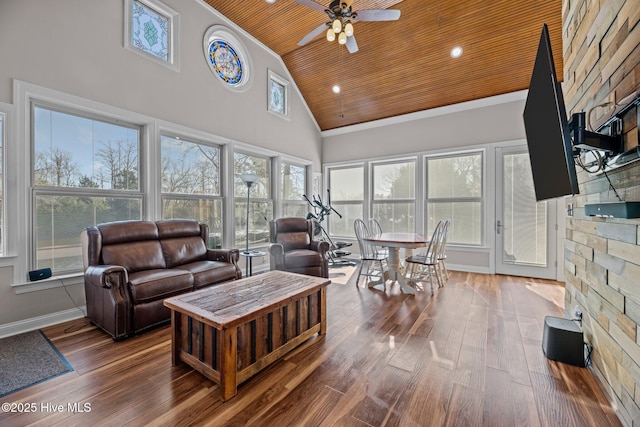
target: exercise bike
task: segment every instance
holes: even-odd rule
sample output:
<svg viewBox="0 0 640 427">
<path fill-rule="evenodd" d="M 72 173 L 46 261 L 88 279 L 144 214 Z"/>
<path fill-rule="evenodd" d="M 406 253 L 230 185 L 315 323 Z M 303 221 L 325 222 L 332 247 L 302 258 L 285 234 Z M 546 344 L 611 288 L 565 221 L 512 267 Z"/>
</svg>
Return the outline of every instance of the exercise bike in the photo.
<svg viewBox="0 0 640 427">
<path fill-rule="evenodd" d="M 329 189 L 327 189 L 327 204 L 324 204 L 320 196 L 312 195 L 311 201 L 306 194 L 302 194 L 304 198 L 314 210 L 314 213 L 309 212 L 305 218 L 309 220 L 313 220 L 314 224 L 314 237 L 329 242 L 329 250 L 327 253 L 329 260 L 329 266 L 355 266 L 356 262 L 346 259 L 340 259 L 351 254 L 351 252 L 342 249 L 352 245 L 351 243 L 345 242 L 334 242 L 330 237 L 326 230 L 322 225 L 326 217 L 332 212 L 342 219 L 342 215 L 331 206 Z"/>
</svg>

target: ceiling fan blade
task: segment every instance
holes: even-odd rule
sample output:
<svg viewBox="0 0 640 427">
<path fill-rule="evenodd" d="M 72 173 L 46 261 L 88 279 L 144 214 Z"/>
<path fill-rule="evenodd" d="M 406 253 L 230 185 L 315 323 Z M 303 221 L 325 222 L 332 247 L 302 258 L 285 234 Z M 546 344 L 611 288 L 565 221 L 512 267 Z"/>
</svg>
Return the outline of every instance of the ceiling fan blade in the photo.
<svg viewBox="0 0 640 427">
<path fill-rule="evenodd" d="M 358 21 L 385 21 L 398 20 L 402 11 L 398 10 L 376 9 L 370 9 L 368 10 L 361 10 L 356 12 Z"/>
<path fill-rule="evenodd" d="M 327 25 L 328 24 L 324 23 L 319 26 L 310 32 L 300 40 L 297 44 L 299 46 L 303 46 L 310 42 L 312 40 L 319 35 L 325 32 L 327 28 Z"/>
<path fill-rule="evenodd" d="M 319 11 L 324 12 L 328 8 L 315 2 L 311 0 L 293 0 L 294 2 L 308 7 Z"/>
<path fill-rule="evenodd" d="M 351 37 L 347 37 L 346 47 L 350 53 L 354 53 L 358 51 L 358 46 L 356 41 L 355 36 L 349 36 Z"/>
</svg>

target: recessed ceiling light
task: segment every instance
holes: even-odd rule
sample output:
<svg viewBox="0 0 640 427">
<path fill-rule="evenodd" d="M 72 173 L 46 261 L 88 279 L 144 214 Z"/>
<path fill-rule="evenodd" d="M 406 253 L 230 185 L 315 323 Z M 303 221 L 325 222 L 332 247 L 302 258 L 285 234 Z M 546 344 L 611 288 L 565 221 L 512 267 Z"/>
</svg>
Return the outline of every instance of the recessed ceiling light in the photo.
<svg viewBox="0 0 640 427">
<path fill-rule="evenodd" d="M 456 46 L 451 50 L 450 54 L 452 58 L 458 58 L 462 55 L 463 51 L 463 50 L 460 46 Z"/>
<path fill-rule="evenodd" d="M 276 0 L 264 0 L 268 3 L 271 4 L 275 3 Z"/>
<path fill-rule="evenodd" d="M 332 91 L 336 94 L 340 93 L 341 90 L 339 86 L 338 85 L 334 85 L 332 88 Z"/>
</svg>

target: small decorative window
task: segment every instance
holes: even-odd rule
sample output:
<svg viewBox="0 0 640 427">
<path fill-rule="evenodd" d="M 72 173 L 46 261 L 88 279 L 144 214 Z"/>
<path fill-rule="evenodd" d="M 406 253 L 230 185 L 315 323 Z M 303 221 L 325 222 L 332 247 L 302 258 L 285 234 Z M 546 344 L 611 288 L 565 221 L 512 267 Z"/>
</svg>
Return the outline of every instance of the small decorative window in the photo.
<svg viewBox="0 0 640 427">
<path fill-rule="evenodd" d="M 236 91 L 241 91 L 247 89 L 251 81 L 251 65 L 246 49 L 239 39 L 234 36 L 226 27 L 218 25 L 214 25 L 205 32 L 203 42 L 204 56 L 211 71 L 226 88 Z"/>
<path fill-rule="evenodd" d="M 125 0 L 125 47 L 170 67 L 177 68 L 177 41 L 178 13 L 156 0 Z"/>
</svg>

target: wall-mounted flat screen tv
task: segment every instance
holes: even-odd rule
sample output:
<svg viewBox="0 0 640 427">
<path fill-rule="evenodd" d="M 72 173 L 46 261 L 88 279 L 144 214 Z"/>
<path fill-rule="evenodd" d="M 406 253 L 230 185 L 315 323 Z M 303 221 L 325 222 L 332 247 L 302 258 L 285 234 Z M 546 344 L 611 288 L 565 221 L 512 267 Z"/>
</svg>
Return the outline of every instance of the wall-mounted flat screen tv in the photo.
<svg viewBox="0 0 640 427">
<path fill-rule="evenodd" d="M 523 116 L 536 197 L 537 201 L 555 198 L 579 193 L 570 129 L 568 122 L 561 86 L 557 78 L 552 52 L 548 28 L 544 23 L 541 35 L 531 79 Z"/>
</svg>

